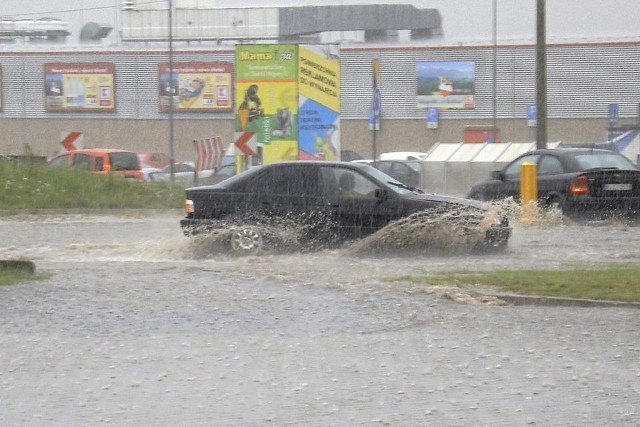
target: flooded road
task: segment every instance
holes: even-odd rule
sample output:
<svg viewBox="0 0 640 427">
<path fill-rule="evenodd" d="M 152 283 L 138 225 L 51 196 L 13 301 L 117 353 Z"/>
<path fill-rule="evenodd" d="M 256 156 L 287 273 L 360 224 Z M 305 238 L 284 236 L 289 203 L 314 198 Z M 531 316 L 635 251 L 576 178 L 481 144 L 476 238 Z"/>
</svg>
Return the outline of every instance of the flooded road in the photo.
<svg viewBox="0 0 640 427">
<path fill-rule="evenodd" d="M 497 254 L 368 257 L 351 255 L 347 249 L 234 258 L 212 248 L 207 240 L 185 238 L 178 227 L 180 212 L 128 213 L 117 215 L 40 215 L 0 218 L 0 258 L 29 258 L 48 279 L 0 288 L 0 424 L 9 426 L 74 425 L 533 425 L 640 425 L 640 310 L 631 308 L 512 306 L 490 299 L 459 298 L 455 291 L 426 289 L 389 279 L 403 275 L 455 269 L 560 268 L 567 262 L 602 263 L 637 263 L 640 258 L 640 228 L 617 224 L 565 224 L 554 220 L 535 225 L 516 224 L 507 251 Z"/>
</svg>

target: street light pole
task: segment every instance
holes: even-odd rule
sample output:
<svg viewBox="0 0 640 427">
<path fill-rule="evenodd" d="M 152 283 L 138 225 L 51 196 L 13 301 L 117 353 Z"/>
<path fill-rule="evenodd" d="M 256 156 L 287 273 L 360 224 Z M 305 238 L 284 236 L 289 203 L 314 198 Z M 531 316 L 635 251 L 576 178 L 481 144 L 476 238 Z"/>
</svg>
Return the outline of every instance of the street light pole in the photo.
<svg viewBox="0 0 640 427">
<path fill-rule="evenodd" d="M 497 0 L 493 0 L 493 82 L 492 80 L 493 88 L 492 86 L 493 93 L 492 112 L 493 114 L 492 118 L 493 136 L 492 140 L 495 142 L 499 142 L 497 140 Z"/>
<path fill-rule="evenodd" d="M 546 64 L 546 25 L 545 0 L 537 0 L 536 37 L 536 103 L 537 117 L 536 140 L 536 148 L 543 149 L 547 147 L 547 87 Z"/>
<path fill-rule="evenodd" d="M 169 85 L 170 89 L 169 100 L 169 150 L 170 172 L 170 180 L 173 184 L 175 178 L 174 163 L 175 163 L 174 154 L 174 89 L 178 90 L 173 81 L 173 4 L 172 0 L 169 0 L 168 31 L 169 57 Z"/>
</svg>

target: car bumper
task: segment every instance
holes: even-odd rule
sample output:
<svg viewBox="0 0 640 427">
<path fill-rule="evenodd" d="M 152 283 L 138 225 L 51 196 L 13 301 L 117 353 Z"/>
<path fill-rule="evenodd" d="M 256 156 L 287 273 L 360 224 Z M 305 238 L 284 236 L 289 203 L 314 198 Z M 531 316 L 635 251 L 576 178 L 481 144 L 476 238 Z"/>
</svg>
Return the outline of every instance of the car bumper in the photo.
<svg viewBox="0 0 640 427">
<path fill-rule="evenodd" d="M 213 230 L 220 229 L 224 228 L 224 226 L 220 221 L 216 221 L 209 219 L 203 219 L 189 218 L 187 217 L 180 220 L 180 225 L 185 236 L 194 236 L 200 234 L 205 234 Z"/>
<path fill-rule="evenodd" d="M 605 198 L 583 197 L 577 197 L 572 199 L 567 200 L 566 209 L 567 213 L 572 216 L 595 217 L 611 217 L 640 218 L 640 198 L 636 197 L 628 198 Z"/>
</svg>

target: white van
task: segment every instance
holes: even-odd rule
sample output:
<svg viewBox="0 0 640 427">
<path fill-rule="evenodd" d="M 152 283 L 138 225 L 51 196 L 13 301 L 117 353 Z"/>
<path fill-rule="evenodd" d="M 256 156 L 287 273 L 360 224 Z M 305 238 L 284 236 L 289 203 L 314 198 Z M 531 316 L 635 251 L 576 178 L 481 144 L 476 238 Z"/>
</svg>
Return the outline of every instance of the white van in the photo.
<svg viewBox="0 0 640 427">
<path fill-rule="evenodd" d="M 380 154 L 379 160 L 423 160 L 427 158 L 428 153 L 424 152 L 388 152 Z"/>
</svg>

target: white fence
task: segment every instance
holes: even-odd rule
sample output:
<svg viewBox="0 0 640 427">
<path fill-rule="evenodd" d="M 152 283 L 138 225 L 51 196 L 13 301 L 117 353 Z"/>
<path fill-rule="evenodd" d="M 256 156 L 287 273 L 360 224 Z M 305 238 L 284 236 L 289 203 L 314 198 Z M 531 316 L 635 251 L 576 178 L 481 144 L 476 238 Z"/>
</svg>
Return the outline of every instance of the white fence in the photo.
<svg viewBox="0 0 640 427">
<path fill-rule="evenodd" d="M 422 165 L 422 175 L 421 179 L 422 189 L 429 193 L 435 193 L 465 196 L 473 184 L 482 180 L 489 178 L 492 171 L 501 169 L 512 160 L 521 154 L 536 149 L 536 142 L 529 143 L 439 143 L 432 147 Z M 547 143 L 548 148 L 554 148 L 558 146 L 559 142 Z"/>
</svg>

